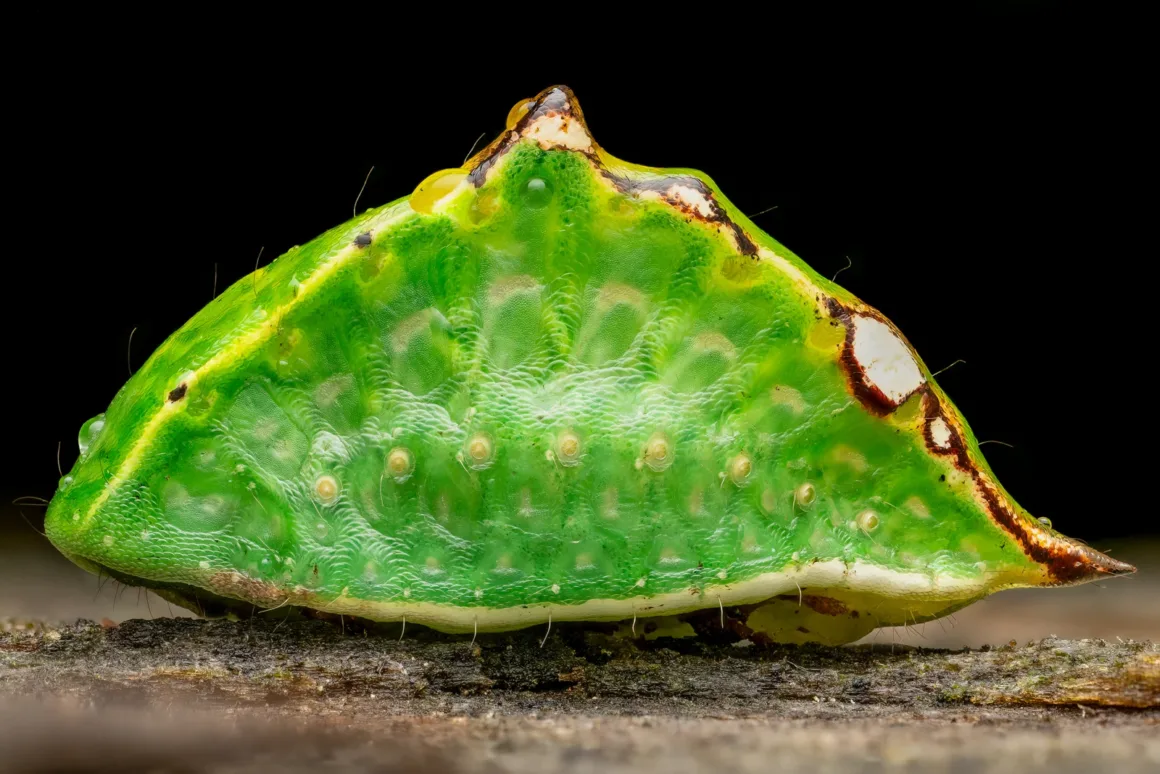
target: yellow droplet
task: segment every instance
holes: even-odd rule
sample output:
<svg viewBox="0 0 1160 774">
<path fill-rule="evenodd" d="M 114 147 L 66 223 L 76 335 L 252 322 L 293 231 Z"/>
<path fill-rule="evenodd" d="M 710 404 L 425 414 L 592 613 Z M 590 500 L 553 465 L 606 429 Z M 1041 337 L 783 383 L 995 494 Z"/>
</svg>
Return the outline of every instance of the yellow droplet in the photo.
<svg viewBox="0 0 1160 774">
<path fill-rule="evenodd" d="M 557 439 L 557 457 L 562 465 L 571 467 L 579 464 L 582 447 L 581 440 L 577 434 L 570 430 L 560 433 Z"/>
<path fill-rule="evenodd" d="M 387 471 L 392 477 L 401 482 L 410 476 L 414 469 L 414 458 L 410 450 L 405 447 L 396 447 L 388 453 L 386 465 Z"/>
<path fill-rule="evenodd" d="M 666 469 L 672 465 L 674 455 L 671 442 L 664 433 L 656 432 L 648 441 L 646 445 L 643 460 L 651 469 L 658 472 Z"/>
<path fill-rule="evenodd" d="M 531 98 L 521 100 L 512 107 L 509 112 L 506 119 L 506 128 L 510 130 L 515 128 L 516 124 L 526 115 L 535 103 Z"/>
<path fill-rule="evenodd" d="M 868 533 L 874 530 L 879 526 L 880 522 L 879 516 L 873 510 L 865 510 L 858 514 L 856 521 L 859 529 Z"/>
<path fill-rule="evenodd" d="M 414 211 L 426 214 L 432 213 L 437 203 L 459 185 L 466 177 L 466 173 L 461 169 L 445 169 L 432 174 L 422 181 L 410 196 L 410 205 Z"/>
<path fill-rule="evenodd" d="M 813 504 L 817 498 L 816 489 L 812 483 L 806 482 L 799 486 L 795 491 L 795 504 L 802 507 L 807 507 Z"/>
<path fill-rule="evenodd" d="M 746 485 L 752 472 L 752 460 L 746 453 L 740 453 L 731 459 L 728 466 L 728 475 L 730 479 L 736 486 L 741 487 Z"/>
<path fill-rule="evenodd" d="M 469 438 L 466 445 L 466 449 L 469 463 L 474 469 L 481 469 L 487 467 L 491 463 L 494 451 L 493 443 L 490 437 L 483 433 L 476 433 Z"/>
<path fill-rule="evenodd" d="M 325 504 L 332 503 L 337 497 L 339 489 L 338 484 L 335 478 L 329 475 L 319 476 L 314 485 L 315 492 L 319 500 Z"/>
</svg>

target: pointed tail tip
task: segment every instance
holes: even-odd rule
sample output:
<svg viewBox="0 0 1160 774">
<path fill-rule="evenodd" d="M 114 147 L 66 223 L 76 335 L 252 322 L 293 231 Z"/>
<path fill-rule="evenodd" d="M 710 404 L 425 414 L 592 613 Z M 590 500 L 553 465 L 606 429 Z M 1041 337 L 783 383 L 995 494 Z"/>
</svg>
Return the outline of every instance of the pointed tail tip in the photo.
<svg viewBox="0 0 1160 774">
<path fill-rule="evenodd" d="M 1083 583 L 1110 577 L 1129 575 L 1138 572 L 1136 567 L 1085 545 L 1069 542 L 1067 549 L 1057 555 L 1052 568 L 1056 575 L 1065 583 Z"/>
</svg>

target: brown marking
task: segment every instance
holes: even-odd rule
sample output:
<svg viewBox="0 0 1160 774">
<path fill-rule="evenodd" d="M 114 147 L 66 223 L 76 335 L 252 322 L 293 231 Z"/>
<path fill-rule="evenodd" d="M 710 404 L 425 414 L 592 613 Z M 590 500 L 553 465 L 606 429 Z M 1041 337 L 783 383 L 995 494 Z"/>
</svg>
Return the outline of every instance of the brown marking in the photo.
<svg viewBox="0 0 1160 774">
<path fill-rule="evenodd" d="M 869 411 L 878 416 L 888 416 L 914 394 L 928 391 L 928 380 L 896 403 L 883 392 L 868 380 L 865 371 L 854 355 L 855 315 L 872 317 L 891 327 L 894 332 L 913 353 L 913 348 L 893 325 L 880 314 L 870 311 L 855 311 L 845 306 L 835 298 L 827 297 L 825 301 L 830 315 L 842 323 L 845 328 L 845 339 L 842 345 L 839 358 L 851 391 Z"/>
<path fill-rule="evenodd" d="M 829 597 L 813 595 L 801 595 L 800 603 L 823 615 L 836 616 L 846 614 L 850 610 L 844 603 Z M 777 599 L 792 602 L 799 602 L 799 596 L 792 594 L 778 595 Z M 853 616 L 857 617 L 856 611 Z"/>
<path fill-rule="evenodd" d="M 188 388 L 186 383 L 182 382 L 175 388 L 168 393 L 168 400 L 171 404 L 181 400 L 186 396 Z"/>
<path fill-rule="evenodd" d="M 1100 576 L 1120 575 L 1135 572 L 1136 568 L 1062 536 L 1049 535 L 1046 541 L 1041 536 L 1043 527 L 1029 523 L 1029 519 L 1013 511 L 1006 500 L 971 459 L 962 437 L 952 422 L 945 416 L 938 397 L 929 389 L 923 397 L 924 417 L 923 437 L 928 449 L 937 455 L 950 456 L 955 467 L 970 476 L 984 501 L 986 510 L 991 519 L 1015 539 L 1029 558 L 1045 566 L 1058 584 L 1071 583 Z M 950 448 L 940 448 L 934 444 L 930 427 L 932 421 L 940 416 L 950 429 Z"/>
<path fill-rule="evenodd" d="M 757 247 L 741 227 L 732 220 L 718 202 L 709 187 L 700 179 L 690 175 L 660 176 L 644 180 L 632 179 L 616 174 L 605 166 L 598 152 L 599 147 L 591 135 L 578 102 L 571 90 L 564 86 L 556 86 L 541 92 L 535 99 L 532 106 L 510 131 L 504 133 L 472 159 L 479 159 L 468 174 L 469 181 L 478 188 L 483 185 L 491 167 L 521 139 L 530 125 L 541 118 L 559 116 L 563 119 L 561 128 L 566 131 L 570 122 L 576 121 L 592 142 L 590 151 L 570 151 L 583 154 L 598 172 L 608 179 L 620 192 L 634 196 L 645 190 L 658 193 L 661 199 L 687 216 L 702 222 L 719 224 L 733 232 L 741 254 L 756 256 Z M 678 184 L 695 190 L 709 202 L 712 212 L 707 217 L 667 192 Z"/>
<path fill-rule="evenodd" d="M 272 607 L 284 605 L 288 602 L 288 593 L 275 584 L 253 578 L 238 572 L 230 571 L 216 572 L 207 580 L 211 591 L 222 596 L 243 600 L 262 607 Z"/>
<path fill-rule="evenodd" d="M 364 248 L 370 245 L 372 241 L 372 235 L 370 231 L 366 231 L 357 235 L 354 240 L 354 244 L 359 248 Z"/>
</svg>

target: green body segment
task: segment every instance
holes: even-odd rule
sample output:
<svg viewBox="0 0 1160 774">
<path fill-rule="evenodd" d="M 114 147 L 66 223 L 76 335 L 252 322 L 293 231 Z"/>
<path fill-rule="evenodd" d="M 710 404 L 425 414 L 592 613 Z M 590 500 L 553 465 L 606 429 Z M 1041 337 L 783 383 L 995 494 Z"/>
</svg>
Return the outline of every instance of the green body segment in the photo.
<svg viewBox="0 0 1160 774">
<path fill-rule="evenodd" d="M 433 212 L 418 212 L 405 200 L 365 213 L 233 285 L 165 343 L 119 393 L 51 504 L 48 534 L 68 555 L 149 582 L 207 586 L 214 573 L 235 573 L 271 589 L 306 590 L 316 599 L 494 608 L 636 598 L 746 580 L 819 561 L 867 562 L 889 571 L 966 580 L 1033 570 L 1034 562 L 987 516 L 967 480 L 952 475 L 914 429 L 920 395 L 885 417 L 868 410 L 851 391 L 839 357 L 846 330 L 775 265 L 741 254 L 727 233 L 660 200 L 628 195 L 605 183 L 584 154 L 521 141 L 479 187 L 464 183 Z M 786 256 L 785 249 L 754 229 L 749 234 Z"/>
</svg>

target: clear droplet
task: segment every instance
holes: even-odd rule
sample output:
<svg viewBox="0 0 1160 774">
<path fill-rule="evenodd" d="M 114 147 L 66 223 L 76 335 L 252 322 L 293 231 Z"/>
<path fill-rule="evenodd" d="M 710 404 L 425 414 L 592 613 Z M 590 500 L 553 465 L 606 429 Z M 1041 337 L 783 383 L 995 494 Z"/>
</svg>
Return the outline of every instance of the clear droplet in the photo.
<svg viewBox="0 0 1160 774">
<path fill-rule="evenodd" d="M 101 413 L 90 419 L 83 424 L 78 435 L 78 443 L 80 454 L 82 455 L 86 454 L 89 448 L 94 444 L 105 425 L 105 414 Z"/>
<path fill-rule="evenodd" d="M 541 178 L 532 178 L 526 183 L 523 193 L 523 199 L 525 203 L 532 207 L 539 208 L 547 205 L 552 200 L 552 189 L 548 182 Z"/>
</svg>

